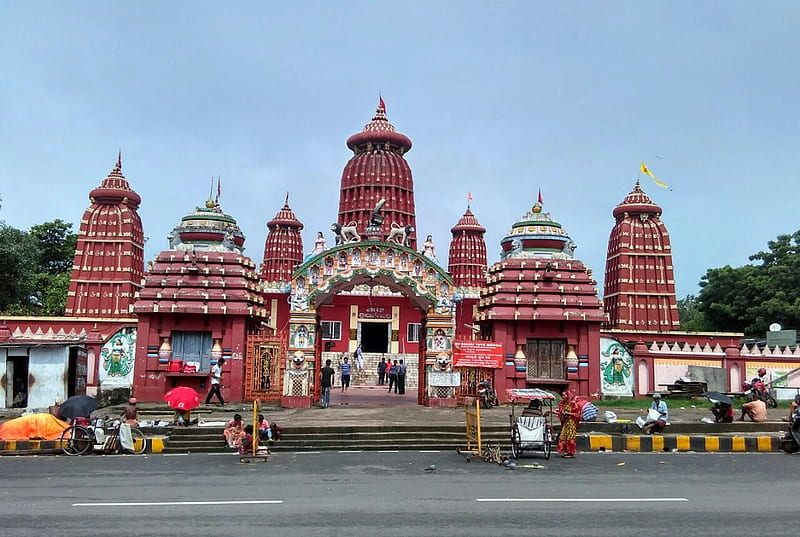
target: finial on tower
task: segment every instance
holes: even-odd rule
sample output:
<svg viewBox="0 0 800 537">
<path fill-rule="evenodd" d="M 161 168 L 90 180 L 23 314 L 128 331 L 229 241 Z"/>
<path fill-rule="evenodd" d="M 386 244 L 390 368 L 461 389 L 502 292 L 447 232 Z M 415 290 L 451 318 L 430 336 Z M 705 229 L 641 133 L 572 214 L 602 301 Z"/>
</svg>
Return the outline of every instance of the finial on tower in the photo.
<svg viewBox="0 0 800 537">
<path fill-rule="evenodd" d="M 118 159 L 116 164 L 116 168 L 121 171 L 122 162 L 121 159 L 121 147 L 118 151 Z"/>
<path fill-rule="evenodd" d="M 473 198 L 471 192 L 468 192 L 467 201 L 467 208 L 469 209 L 473 200 Z"/>
<path fill-rule="evenodd" d="M 289 193 L 287 190 L 285 198 L 285 206 L 288 206 Z"/>
</svg>

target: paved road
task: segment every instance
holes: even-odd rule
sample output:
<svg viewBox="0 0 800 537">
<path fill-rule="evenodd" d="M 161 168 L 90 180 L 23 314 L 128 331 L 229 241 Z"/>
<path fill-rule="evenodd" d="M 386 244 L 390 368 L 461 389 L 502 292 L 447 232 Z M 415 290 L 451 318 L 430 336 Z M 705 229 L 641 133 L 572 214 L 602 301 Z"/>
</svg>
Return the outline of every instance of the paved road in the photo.
<svg viewBox="0 0 800 537">
<path fill-rule="evenodd" d="M 780 454 L 581 454 L 574 460 L 525 458 L 513 472 L 480 460 L 468 463 L 456 453 L 385 452 L 277 453 L 268 463 L 240 464 L 234 455 L 9 457 L 0 459 L 0 523 L 5 535 L 38 536 L 49 533 L 80 536 L 138 535 L 183 536 L 220 535 L 240 537 L 270 535 L 293 536 L 475 535 L 600 536 L 687 535 L 726 536 L 746 534 L 782 535 L 795 526 L 800 457 Z M 436 462 L 436 472 L 426 474 L 424 468 Z"/>
</svg>

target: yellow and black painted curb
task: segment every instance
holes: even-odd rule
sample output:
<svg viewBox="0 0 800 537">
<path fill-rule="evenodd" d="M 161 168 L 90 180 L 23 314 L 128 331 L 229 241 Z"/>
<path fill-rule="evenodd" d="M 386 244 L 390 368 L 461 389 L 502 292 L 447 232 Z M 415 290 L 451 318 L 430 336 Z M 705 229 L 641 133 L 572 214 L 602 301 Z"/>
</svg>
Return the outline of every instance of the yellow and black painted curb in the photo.
<svg viewBox="0 0 800 537">
<path fill-rule="evenodd" d="M 6 441 L 0 441 L 0 455 L 42 454 L 53 454 L 62 453 L 61 440 L 8 440 Z M 161 453 L 164 449 L 166 437 L 148 437 L 144 439 L 146 443 L 145 453 Z"/>
<path fill-rule="evenodd" d="M 603 451 L 654 452 L 672 451 L 685 452 L 766 452 L 779 451 L 780 439 L 776 436 L 718 436 L 696 435 L 623 435 L 590 434 L 577 436 L 577 448 L 583 451 Z"/>
</svg>

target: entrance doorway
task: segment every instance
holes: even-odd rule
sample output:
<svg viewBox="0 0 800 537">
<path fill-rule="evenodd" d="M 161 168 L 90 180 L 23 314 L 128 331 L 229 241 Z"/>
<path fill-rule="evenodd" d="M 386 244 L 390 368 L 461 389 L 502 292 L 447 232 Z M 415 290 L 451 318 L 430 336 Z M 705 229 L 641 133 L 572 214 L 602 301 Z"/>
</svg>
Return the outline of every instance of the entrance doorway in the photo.
<svg viewBox="0 0 800 537">
<path fill-rule="evenodd" d="M 363 353 L 390 353 L 389 345 L 391 338 L 391 322 L 359 322 L 360 340 Z"/>
<path fill-rule="evenodd" d="M 15 357 L 9 356 L 6 362 L 6 377 L 7 381 L 6 390 L 7 398 L 5 407 L 23 408 L 27 407 L 28 391 L 28 382 L 29 360 L 28 356 L 20 357 Z"/>
</svg>

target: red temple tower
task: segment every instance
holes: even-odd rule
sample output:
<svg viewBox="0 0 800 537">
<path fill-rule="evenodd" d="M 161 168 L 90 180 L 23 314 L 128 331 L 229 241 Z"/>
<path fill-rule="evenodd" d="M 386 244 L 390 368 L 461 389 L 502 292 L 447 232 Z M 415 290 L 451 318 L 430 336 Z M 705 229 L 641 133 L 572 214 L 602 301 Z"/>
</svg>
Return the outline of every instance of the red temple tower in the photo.
<svg viewBox="0 0 800 537">
<path fill-rule="evenodd" d="M 89 197 L 91 204 L 82 217 L 77 238 L 77 244 L 65 311 L 65 316 L 118 317 L 130 317 L 130 308 L 144 276 L 144 235 L 141 221 L 137 211 L 141 201 L 140 196 L 131 189 L 121 170 L 121 153 L 114 168 L 102 182 L 100 186 L 91 191 Z"/>
<path fill-rule="evenodd" d="M 599 375 L 594 357 L 599 356 L 600 328 L 605 316 L 590 269 L 574 256 L 576 246 L 561 225 L 542 210 L 542 203 L 536 203 L 513 227 L 501 242 L 501 260 L 489 267 L 486 288 L 481 291 L 478 320 L 493 341 L 503 344 L 506 356 L 514 356 L 514 365 L 495 373 L 494 383 L 500 393 L 511 387 L 530 387 L 559 388 L 570 385 L 583 395 L 596 392 L 599 387 Z"/>
<path fill-rule="evenodd" d="M 465 213 L 451 230 L 452 238 L 450 245 L 448 271 L 452 276 L 455 284 L 461 294 L 461 300 L 457 303 L 456 312 L 456 338 L 469 339 L 476 335 L 472 329 L 474 319 L 481 288 L 485 287 L 487 267 L 487 251 L 484 237 L 486 229 L 480 225 L 468 205 Z"/>
<path fill-rule="evenodd" d="M 289 282 L 294 269 L 303 262 L 303 245 L 301 233 L 303 225 L 297 218 L 289 206 L 287 194 L 284 206 L 267 225 L 269 231 L 265 242 L 263 262 L 260 271 L 260 276 L 265 282 L 272 283 L 278 282 L 282 283 Z"/>
<path fill-rule="evenodd" d="M 359 234 L 364 234 L 372 216 L 373 210 L 382 199 L 386 200 L 382 210 L 383 222 L 381 229 L 385 237 L 391 227 L 416 226 L 412 172 L 403 155 L 411 149 L 412 143 L 408 137 L 397 132 L 392 124 L 387 121 L 385 103 L 381 100 L 372 121 L 365 126 L 362 132 L 350 136 L 346 144 L 355 154 L 344 167 L 341 182 L 338 223 L 342 226 L 356 225 Z M 414 249 L 416 242 L 412 231 L 407 244 Z"/>
<path fill-rule="evenodd" d="M 487 267 L 487 251 L 484 236 L 486 229 L 480 225 L 468 206 L 465 213 L 451 230 L 452 238 L 450 245 L 448 271 L 452 276 L 456 286 L 464 288 L 479 288 L 484 287 Z"/>
<path fill-rule="evenodd" d="M 170 249 L 160 252 L 148 274 L 134 307 L 138 322 L 134 391 L 139 399 L 146 401 L 161 401 L 164 394 L 175 386 L 190 386 L 202 392 L 209 387 L 205 384 L 212 366 L 222 357 L 228 361 L 223 367 L 226 382 L 223 392 L 226 400 L 239 401 L 243 400 L 244 366 L 247 334 L 255 332 L 266 317 L 254 262 L 242 253 L 245 238 L 234 218 L 223 212 L 216 202 L 209 200 L 204 207 L 199 207 L 181 219 L 181 223 L 169 234 Z"/>
<path fill-rule="evenodd" d="M 609 318 L 607 328 L 628 330 L 666 332 L 680 329 L 675 289 L 672 257 L 669 234 L 661 219 L 662 209 L 651 200 L 641 188 L 637 180 L 634 188 L 613 211 L 616 222 L 610 234 L 605 273 L 604 306 Z"/>
</svg>

